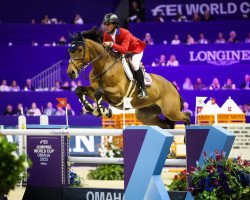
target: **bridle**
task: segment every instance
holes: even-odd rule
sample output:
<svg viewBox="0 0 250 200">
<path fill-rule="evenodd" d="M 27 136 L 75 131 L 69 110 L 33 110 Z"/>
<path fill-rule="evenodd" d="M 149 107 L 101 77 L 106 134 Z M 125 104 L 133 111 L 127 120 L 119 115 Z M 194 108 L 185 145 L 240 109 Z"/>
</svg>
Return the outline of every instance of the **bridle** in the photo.
<svg viewBox="0 0 250 200">
<path fill-rule="evenodd" d="M 71 59 L 69 60 L 69 64 L 73 64 L 76 69 L 77 69 L 78 73 L 80 73 L 86 69 L 92 64 L 96 61 L 102 58 L 107 51 L 104 48 L 104 51 L 92 60 L 89 62 L 83 65 L 82 69 L 79 69 L 74 62 L 74 61 L 79 60 L 81 60 L 83 64 L 84 63 L 86 52 L 86 51 L 88 47 L 87 43 L 86 43 L 84 38 L 83 37 L 83 41 L 75 41 L 71 43 L 76 44 L 74 43 L 79 44 L 81 44 L 77 46 L 81 46 L 80 45 L 83 47 L 84 53 L 82 58 L 77 58 Z M 91 57 L 95 57 L 91 54 L 91 51 L 89 51 Z"/>
<path fill-rule="evenodd" d="M 74 41 L 71 43 L 75 44 L 73 43 L 80 44 L 77 46 L 83 46 L 84 53 L 82 58 L 77 58 L 71 59 L 69 60 L 69 64 L 73 64 L 76 69 L 77 70 L 79 74 L 83 71 L 85 71 L 85 69 L 96 61 L 102 58 L 105 54 L 106 52 L 109 56 L 110 52 L 110 49 L 108 49 L 104 48 L 103 52 L 96 57 L 94 59 L 87 63 L 83 65 L 83 66 L 80 70 L 76 65 L 74 62 L 74 61 L 79 60 L 81 60 L 83 64 L 84 63 L 86 51 L 89 48 L 83 37 L 83 40 L 81 41 Z M 122 58 L 120 55 L 119 58 L 115 60 L 113 64 L 109 66 L 108 67 L 106 70 L 104 70 L 106 62 L 104 62 L 104 64 L 102 68 L 101 73 L 94 73 L 95 75 L 91 78 L 93 79 L 97 78 L 100 82 L 101 77 L 114 66 L 116 62 Z M 89 51 L 90 55 L 90 57 L 94 57 L 91 53 L 91 51 Z"/>
</svg>

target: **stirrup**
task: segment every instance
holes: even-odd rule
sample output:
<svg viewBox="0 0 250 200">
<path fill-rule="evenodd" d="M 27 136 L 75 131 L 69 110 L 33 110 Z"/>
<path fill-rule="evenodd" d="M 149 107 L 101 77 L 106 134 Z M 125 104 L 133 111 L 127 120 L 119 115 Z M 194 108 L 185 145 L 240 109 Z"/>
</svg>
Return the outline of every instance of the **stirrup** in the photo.
<svg viewBox="0 0 250 200">
<path fill-rule="evenodd" d="M 141 99 L 147 99 L 148 97 L 147 93 L 145 89 L 140 89 L 139 91 L 138 98 Z"/>
</svg>

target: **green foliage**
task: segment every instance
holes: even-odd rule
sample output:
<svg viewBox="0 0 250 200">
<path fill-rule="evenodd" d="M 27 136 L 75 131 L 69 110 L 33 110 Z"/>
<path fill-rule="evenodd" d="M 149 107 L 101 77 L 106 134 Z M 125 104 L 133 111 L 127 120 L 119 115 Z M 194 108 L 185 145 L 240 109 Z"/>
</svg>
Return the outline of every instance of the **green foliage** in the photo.
<svg viewBox="0 0 250 200">
<path fill-rule="evenodd" d="M 186 170 L 181 171 L 178 175 L 175 175 L 173 180 L 171 184 L 169 185 L 167 185 L 170 191 L 186 191 L 187 189 L 187 181 Z"/>
<path fill-rule="evenodd" d="M 91 170 L 88 175 L 88 178 L 94 180 L 123 180 L 124 178 L 124 169 L 123 165 L 117 164 L 100 164 L 95 170 Z M 102 144 L 100 146 L 99 150 L 101 157 L 111 158 L 116 157 L 123 157 L 123 149 L 120 148 L 113 144 L 112 142 L 108 141 L 106 145 Z"/>
<path fill-rule="evenodd" d="M 103 164 L 99 166 L 94 170 L 91 170 L 89 174 L 88 173 L 88 178 L 94 180 L 123 180 L 124 178 L 124 170 L 123 165 L 115 164 Z"/>
<path fill-rule="evenodd" d="M 8 194 L 9 190 L 14 189 L 15 186 L 20 179 L 20 174 L 25 172 L 27 168 L 31 165 L 31 161 L 27 161 L 27 157 L 26 155 L 22 155 L 18 156 L 16 153 L 16 144 L 12 143 L 9 143 L 6 138 L 0 135 L 0 196 L 3 194 Z"/>
<path fill-rule="evenodd" d="M 189 188 L 196 200 L 201 200 L 205 199 L 210 200 L 224 199 L 233 200 L 239 200 L 237 199 L 246 200 L 250 200 L 250 176 L 249 172 L 250 162 L 248 161 L 244 161 L 239 157 L 236 159 L 227 159 L 224 152 L 219 153 L 216 151 L 214 156 L 207 157 L 205 152 L 204 155 L 204 164 L 201 169 L 198 162 L 196 168 L 192 168 L 190 172 L 191 181 L 190 188 Z"/>
</svg>

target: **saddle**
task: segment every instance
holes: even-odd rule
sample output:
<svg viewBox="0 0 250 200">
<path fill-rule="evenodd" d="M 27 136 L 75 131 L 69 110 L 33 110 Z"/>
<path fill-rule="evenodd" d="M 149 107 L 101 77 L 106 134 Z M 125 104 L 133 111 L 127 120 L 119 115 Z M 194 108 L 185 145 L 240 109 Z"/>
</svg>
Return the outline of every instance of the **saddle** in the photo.
<svg viewBox="0 0 250 200">
<path fill-rule="evenodd" d="M 134 81 L 135 80 L 134 77 L 134 72 L 133 74 L 131 59 L 132 55 L 128 54 L 130 55 L 125 54 L 127 55 L 122 55 L 122 62 L 125 73 L 129 79 L 130 81 Z M 148 73 L 146 71 L 144 66 L 142 62 L 140 64 L 140 68 L 142 68 L 142 70 L 144 73 L 144 80 L 145 86 L 151 86 L 152 84 L 152 79 Z"/>
</svg>

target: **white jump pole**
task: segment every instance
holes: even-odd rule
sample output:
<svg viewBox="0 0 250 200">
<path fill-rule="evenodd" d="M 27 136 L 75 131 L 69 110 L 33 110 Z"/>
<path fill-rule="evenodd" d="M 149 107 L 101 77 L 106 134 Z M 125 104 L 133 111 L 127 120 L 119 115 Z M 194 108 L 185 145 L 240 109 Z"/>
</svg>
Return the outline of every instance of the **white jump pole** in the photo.
<svg viewBox="0 0 250 200">
<path fill-rule="evenodd" d="M 124 163 L 124 159 L 122 158 L 111 158 L 93 157 L 74 157 L 70 156 L 68 159 L 69 162 L 76 163 L 99 164 L 122 164 Z M 185 167 L 186 165 L 186 159 L 166 159 L 165 164 L 167 166 L 180 166 Z"/>
<path fill-rule="evenodd" d="M 83 136 L 118 136 L 124 133 L 122 129 L 95 129 L 85 128 L 83 129 L 27 129 L 23 130 L 13 129 L 0 129 L 0 134 L 7 135 L 18 135 L 37 136 Z"/>
<path fill-rule="evenodd" d="M 93 129 L 89 128 L 77 129 L 70 129 L 72 128 L 66 129 L 4 129 L 0 128 L 0 134 L 7 135 L 18 135 L 39 136 L 65 136 L 69 135 L 76 136 L 118 136 L 123 134 L 123 129 Z M 185 130 L 179 129 L 163 129 L 173 135 L 185 135 Z"/>
</svg>

